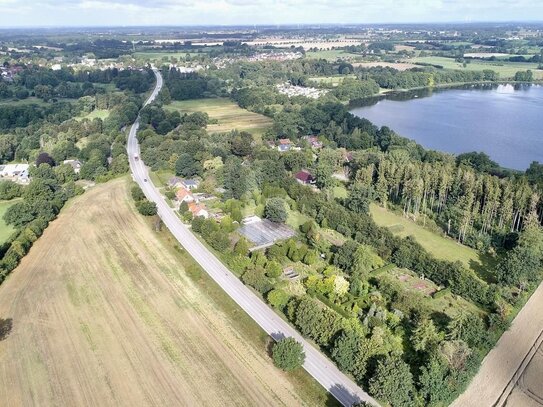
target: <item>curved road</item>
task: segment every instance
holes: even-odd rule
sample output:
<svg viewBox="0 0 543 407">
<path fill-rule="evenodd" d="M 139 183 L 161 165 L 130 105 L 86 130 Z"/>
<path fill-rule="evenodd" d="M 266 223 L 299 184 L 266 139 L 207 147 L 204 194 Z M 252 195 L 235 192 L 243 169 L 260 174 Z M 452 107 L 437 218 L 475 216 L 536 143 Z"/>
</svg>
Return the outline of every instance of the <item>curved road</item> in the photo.
<svg viewBox="0 0 543 407">
<path fill-rule="evenodd" d="M 180 220 L 166 202 L 149 178 L 147 169 L 141 159 L 136 160 L 135 155 L 140 156 L 139 146 L 136 138 L 136 134 L 139 127 L 139 117 L 131 127 L 128 139 L 127 151 L 129 156 L 130 168 L 134 179 L 139 185 L 149 200 L 156 203 L 159 215 L 166 226 L 179 242 L 196 261 L 249 316 L 265 331 L 274 339 L 278 340 L 285 337 L 293 337 L 303 345 L 306 355 L 304 369 L 324 387 L 344 406 L 351 406 L 354 402 L 365 401 L 378 407 L 378 403 L 346 376 L 325 356 L 318 350 L 304 339 L 296 330 L 283 320 L 266 304 L 248 288 L 234 275 L 204 246 Z M 155 88 L 144 106 L 152 102 L 164 84 L 159 70 L 153 69 L 157 80 Z"/>
</svg>

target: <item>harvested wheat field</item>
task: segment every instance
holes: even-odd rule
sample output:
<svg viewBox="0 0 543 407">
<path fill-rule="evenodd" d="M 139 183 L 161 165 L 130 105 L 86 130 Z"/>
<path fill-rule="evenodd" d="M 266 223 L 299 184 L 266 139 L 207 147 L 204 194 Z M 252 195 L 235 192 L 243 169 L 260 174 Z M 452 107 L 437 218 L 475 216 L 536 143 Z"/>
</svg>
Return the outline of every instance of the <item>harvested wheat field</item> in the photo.
<svg viewBox="0 0 543 407">
<path fill-rule="evenodd" d="M 256 344 L 238 320 L 243 320 L 244 315 L 235 318 L 187 273 L 179 259 L 181 255 L 166 245 L 164 235 L 153 231 L 148 220 L 136 214 L 128 195 L 128 181 L 120 179 L 93 188 L 72 202 L 36 243 L 22 263 L 0 287 L 0 317 L 13 319 L 13 327 L 8 337 L 0 343 L 0 398 L 3 406 L 242 406 L 313 405 L 318 402 L 293 382 L 303 380 L 284 374 L 273 366 L 262 345 Z"/>
<path fill-rule="evenodd" d="M 492 407 L 496 406 L 519 407 L 543 406 L 543 307 L 543 284 L 541 284 L 534 293 L 516 317 L 508 331 L 504 333 L 494 348 L 484 359 L 480 369 L 466 390 L 451 406 L 456 407 Z"/>
</svg>

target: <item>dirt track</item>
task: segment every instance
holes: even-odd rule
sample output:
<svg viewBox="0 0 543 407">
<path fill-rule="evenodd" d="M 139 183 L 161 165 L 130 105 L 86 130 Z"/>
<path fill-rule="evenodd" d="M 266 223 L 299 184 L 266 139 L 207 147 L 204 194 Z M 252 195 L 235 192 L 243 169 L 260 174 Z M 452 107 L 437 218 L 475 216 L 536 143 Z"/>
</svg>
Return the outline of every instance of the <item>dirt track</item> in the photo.
<svg viewBox="0 0 543 407">
<path fill-rule="evenodd" d="M 141 217 L 135 214 L 128 200 L 125 180 L 117 180 L 95 188 L 73 202 L 47 230 L 20 265 L 0 288 L 0 317 L 13 319 L 13 329 L 8 338 L 0 343 L 0 399 L 5 406 L 55 405 L 60 406 L 200 406 L 266 406 L 311 404 L 301 398 L 286 375 L 275 369 L 266 355 L 243 335 L 213 301 L 185 274 L 175 256 L 164 248 Z"/>
<path fill-rule="evenodd" d="M 543 406 L 543 346 L 540 342 L 543 338 L 541 334 L 543 330 L 543 284 L 541 284 L 514 320 L 509 330 L 503 334 L 496 346 L 485 358 L 478 373 L 474 378 L 467 389 L 451 406 L 455 407 L 488 407 L 493 406 L 522 407 Z"/>
</svg>

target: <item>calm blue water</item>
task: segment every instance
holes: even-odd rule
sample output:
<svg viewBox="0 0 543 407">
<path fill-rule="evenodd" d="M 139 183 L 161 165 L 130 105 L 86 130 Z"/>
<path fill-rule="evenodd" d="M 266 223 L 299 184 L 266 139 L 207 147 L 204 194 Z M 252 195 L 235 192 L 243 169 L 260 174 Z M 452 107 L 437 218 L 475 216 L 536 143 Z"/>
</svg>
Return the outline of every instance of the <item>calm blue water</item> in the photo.
<svg viewBox="0 0 543 407">
<path fill-rule="evenodd" d="M 386 125 L 401 135 L 415 140 L 426 148 L 459 154 L 463 152 L 482 151 L 504 167 L 522 170 L 526 169 L 532 161 L 543 162 L 543 87 L 537 85 L 514 88 L 510 85 L 501 85 L 497 87 L 453 89 L 430 92 L 426 90 L 418 93 L 400 94 L 389 96 L 383 99 L 363 102 L 372 105 L 353 108 L 351 112 L 358 116 L 366 118 L 379 126 Z"/>
</svg>

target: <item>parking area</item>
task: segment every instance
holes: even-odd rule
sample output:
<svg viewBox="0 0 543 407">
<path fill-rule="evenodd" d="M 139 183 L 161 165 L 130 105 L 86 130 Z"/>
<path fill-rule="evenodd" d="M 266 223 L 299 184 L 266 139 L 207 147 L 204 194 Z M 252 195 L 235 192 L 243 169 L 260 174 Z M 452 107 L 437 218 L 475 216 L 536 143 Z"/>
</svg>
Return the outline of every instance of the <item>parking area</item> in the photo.
<svg viewBox="0 0 543 407">
<path fill-rule="evenodd" d="M 239 229 L 239 233 L 255 245 L 255 248 L 260 248 L 272 245 L 277 241 L 288 239 L 294 236 L 295 232 L 287 226 L 283 224 L 274 223 L 266 219 L 253 220 L 250 222 L 245 224 Z"/>
</svg>

